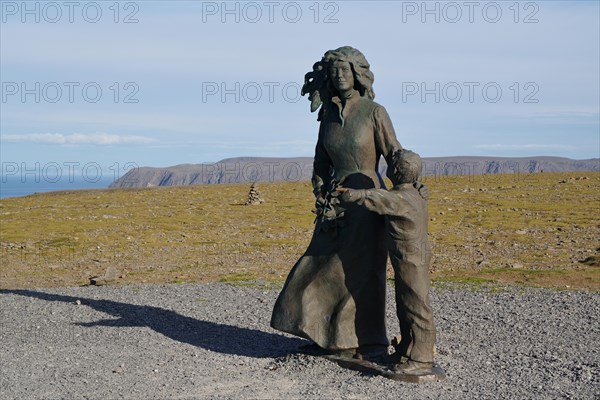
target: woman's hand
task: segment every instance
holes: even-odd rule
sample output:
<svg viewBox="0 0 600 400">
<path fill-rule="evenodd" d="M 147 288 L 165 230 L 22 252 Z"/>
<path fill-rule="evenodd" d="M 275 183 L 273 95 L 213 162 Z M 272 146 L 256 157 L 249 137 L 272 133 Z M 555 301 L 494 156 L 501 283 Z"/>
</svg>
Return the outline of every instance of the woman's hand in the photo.
<svg viewBox="0 0 600 400">
<path fill-rule="evenodd" d="M 336 190 L 340 194 L 339 198 L 342 203 L 349 203 L 358 201 L 361 197 L 360 192 L 359 190 L 350 189 L 342 187 L 337 187 Z"/>
</svg>

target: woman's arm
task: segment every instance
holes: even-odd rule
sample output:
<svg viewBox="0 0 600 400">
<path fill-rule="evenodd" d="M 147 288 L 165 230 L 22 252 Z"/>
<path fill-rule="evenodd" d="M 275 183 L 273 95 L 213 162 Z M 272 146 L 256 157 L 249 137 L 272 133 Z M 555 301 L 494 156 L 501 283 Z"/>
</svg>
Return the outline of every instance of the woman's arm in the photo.
<svg viewBox="0 0 600 400">
<path fill-rule="evenodd" d="M 318 200 L 319 196 L 324 196 L 324 192 L 330 187 L 331 176 L 330 172 L 332 167 L 332 162 L 326 150 L 323 145 L 322 136 L 322 129 L 320 126 L 319 131 L 319 137 L 316 145 L 315 154 L 313 165 L 313 171 L 312 180 L 313 192 Z"/>
<path fill-rule="evenodd" d="M 387 163 L 389 171 L 393 164 L 392 159 L 394 153 L 402 148 L 396 136 L 394 128 L 390 118 L 385 108 L 381 105 L 377 105 L 373 112 L 373 117 L 375 129 L 375 143 L 378 154 L 377 155 L 378 159 L 382 154 Z"/>
</svg>

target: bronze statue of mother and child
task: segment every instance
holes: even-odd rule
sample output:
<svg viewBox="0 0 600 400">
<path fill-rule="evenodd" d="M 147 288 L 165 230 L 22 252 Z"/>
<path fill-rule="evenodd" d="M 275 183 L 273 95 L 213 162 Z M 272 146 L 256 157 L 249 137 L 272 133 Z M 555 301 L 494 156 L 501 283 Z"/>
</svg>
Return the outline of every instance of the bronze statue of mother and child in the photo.
<svg viewBox="0 0 600 400">
<path fill-rule="evenodd" d="M 302 94 L 309 94 L 312 112 L 318 110 L 319 132 L 315 155 L 312 182 L 316 199 L 316 224 L 312 239 L 306 251 L 293 267 L 275 304 L 271 321 L 272 328 L 305 338 L 313 342 L 313 346 L 350 366 L 371 366 L 376 370 L 395 379 L 418 382 L 418 377 L 443 379 L 443 371 L 432 362 L 436 333 L 429 295 L 429 267 L 431 253 L 427 236 L 427 188 L 419 182 L 422 166 L 421 159 L 416 153 L 403 149 L 398 141 L 390 118 L 384 107 L 374 102 L 373 80 L 374 76 L 364 55 L 353 47 L 345 46 L 325 53 L 321 61 L 314 64 L 313 71 L 306 74 Z M 394 351 L 390 354 L 385 319 L 386 267 L 388 254 L 394 269 L 395 293 L 401 339 L 394 343 Z M 394 186 L 388 191 L 377 169 L 382 155 L 388 164 L 387 175 Z"/>
</svg>

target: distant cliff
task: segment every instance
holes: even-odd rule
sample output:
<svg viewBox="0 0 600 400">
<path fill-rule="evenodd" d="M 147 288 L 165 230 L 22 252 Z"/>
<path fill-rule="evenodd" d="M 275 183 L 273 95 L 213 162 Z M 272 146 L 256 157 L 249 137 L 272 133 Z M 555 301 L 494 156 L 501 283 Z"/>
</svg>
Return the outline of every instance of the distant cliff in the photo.
<svg viewBox="0 0 600 400">
<path fill-rule="evenodd" d="M 109 187 L 132 188 L 163 186 L 264 182 L 289 181 L 305 181 L 311 179 L 313 159 L 309 157 L 287 158 L 240 157 L 224 159 L 216 163 L 186 164 L 163 168 L 142 167 L 131 170 L 113 183 Z M 495 174 L 506 173 L 513 174 L 547 172 L 591 171 L 600 171 L 600 159 L 576 160 L 565 158 L 544 156 L 516 158 L 461 156 L 456 157 L 442 157 L 424 158 L 423 174 L 429 176 Z M 383 159 L 379 170 L 383 176 L 386 170 L 386 165 Z"/>
</svg>

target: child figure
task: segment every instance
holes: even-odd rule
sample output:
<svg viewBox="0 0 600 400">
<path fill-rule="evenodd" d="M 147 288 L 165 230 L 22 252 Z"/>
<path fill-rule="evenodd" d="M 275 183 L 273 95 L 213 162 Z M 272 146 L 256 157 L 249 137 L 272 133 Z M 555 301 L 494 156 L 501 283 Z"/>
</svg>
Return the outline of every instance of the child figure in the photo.
<svg viewBox="0 0 600 400">
<path fill-rule="evenodd" d="M 433 365 L 433 352 L 436 334 L 432 310 L 430 306 L 429 295 L 430 284 L 429 271 L 431 252 L 427 235 L 428 216 L 427 201 L 417 189 L 422 167 L 422 161 L 418 154 L 408 150 L 398 150 L 393 157 L 393 166 L 388 169 L 388 176 L 395 186 L 389 190 L 382 189 L 369 189 L 359 190 L 340 188 L 342 203 L 354 203 L 386 217 L 388 250 L 395 276 L 395 296 L 402 340 L 396 346 L 394 372 L 410 375 L 419 375 L 431 372 Z"/>
</svg>

